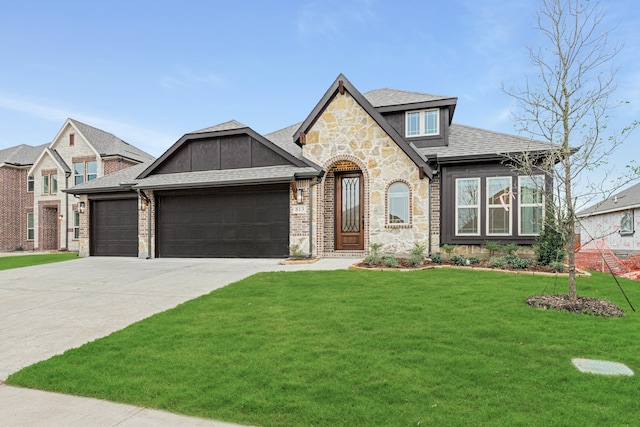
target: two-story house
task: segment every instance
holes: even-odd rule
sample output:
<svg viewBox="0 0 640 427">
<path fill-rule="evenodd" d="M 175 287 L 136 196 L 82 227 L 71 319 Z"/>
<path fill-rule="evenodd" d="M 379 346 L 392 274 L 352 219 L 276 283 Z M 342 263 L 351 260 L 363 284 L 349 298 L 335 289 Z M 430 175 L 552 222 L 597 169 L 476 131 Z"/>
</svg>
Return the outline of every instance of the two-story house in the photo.
<svg viewBox="0 0 640 427">
<path fill-rule="evenodd" d="M 70 189 L 87 208 L 81 217 L 80 248 L 81 255 L 124 255 L 146 257 L 286 257 L 292 245 L 313 256 L 362 256 L 371 243 L 382 243 L 384 252 L 405 253 L 416 243 L 427 246 L 430 252 L 437 251 L 443 243 L 478 246 L 488 239 L 530 245 L 539 233 L 544 210 L 544 194 L 551 184 L 542 170 L 538 176 L 519 176 L 505 161 L 509 155 L 525 152 L 544 152 L 555 148 L 551 144 L 452 123 L 458 98 L 387 89 L 360 93 L 343 75 L 339 75 L 303 122 L 263 136 L 235 120 L 186 134 L 148 167 L 141 166 L 98 180 L 85 183 Z M 122 219 L 105 214 L 117 210 L 134 219 L 125 226 L 117 226 Z M 113 229 L 123 230 L 116 238 Z"/>
<path fill-rule="evenodd" d="M 153 160 L 152 156 L 109 133 L 72 119 L 68 119 L 50 144 L 34 147 L 22 145 L 0 151 L 0 199 L 2 203 L 0 210 L 0 250 L 31 249 L 44 250 L 78 250 L 80 212 L 77 199 L 64 190 L 81 183 L 93 180 L 143 162 Z"/>
</svg>

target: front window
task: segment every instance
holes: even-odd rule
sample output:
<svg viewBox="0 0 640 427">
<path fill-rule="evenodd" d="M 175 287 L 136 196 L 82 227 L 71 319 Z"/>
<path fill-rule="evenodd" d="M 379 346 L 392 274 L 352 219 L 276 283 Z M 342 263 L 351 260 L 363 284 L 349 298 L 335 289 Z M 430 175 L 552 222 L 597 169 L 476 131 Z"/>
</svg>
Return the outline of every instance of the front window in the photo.
<svg viewBox="0 0 640 427">
<path fill-rule="evenodd" d="M 50 176 L 51 194 L 56 194 L 58 191 L 58 183 L 57 176 L 58 175 L 54 174 Z"/>
<path fill-rule="evenodd" d="M 28 176 L 27 179 L 27 191 L 29 192 L 33 192 L 34 190 L 34 177 L 32 176 Z"/>
<path fill-rule="evenodd" d="M 544 176 L 521 176 L 519 179 L 519 198 L 520 212 L 519 231 L 520 235 L 538 235 L 540 232 L 543 218 L 544 204 Z"/>
<path fill-rule="evenodd" d="M 389 224 L 409 224 L 409 197 L 410 199 L 409 187 L 404 182 L 396 182 L 389 187 L 388 192 L 388 220 Z"/>
<path fill-rule="evenodd" d="M 27 239 L 29 240 L 33 240 L 34 238 L 34 216 L 33 212 L 28 212 L 27 215 Z"/>
<path fill-rule="evenodd" d="M 633 210 L 629 210 L 624 212 L 621 219 L 620 228 L 620 234 L 634 234 L 634 214 Z"/>
<path fill-rule="evenodd" d="M 82 184 L 84 182 L 93 180 L 97 178 L 97 161 L 90 161 L 86 162 L 79 162 L 73 163 L 74 179 L 74 185 Z"/>
<path fill-rule="evenodd" d="M 511 177 L 490 177 L 486 179 L 487 193 L 487 235 L 511 235 L 511 210 L 513 194 L 511 190 Z"/>
<path fill-rule="evenodd" d="M 479 195 L 480 185 L 480 178 L 467 178 L 465 179 L 456 179 L 456 235 L 479 235 L 479 231 L 478 222 L 480 210 L 480 199 Z"/>
<path fill-rule="evenodd" d="M 410 111 L 406 113 L 406 136 L 411 137 L 437 135 L 439 134 L 439 109 L 429 109 L 425 110 Z"/>
</svg>

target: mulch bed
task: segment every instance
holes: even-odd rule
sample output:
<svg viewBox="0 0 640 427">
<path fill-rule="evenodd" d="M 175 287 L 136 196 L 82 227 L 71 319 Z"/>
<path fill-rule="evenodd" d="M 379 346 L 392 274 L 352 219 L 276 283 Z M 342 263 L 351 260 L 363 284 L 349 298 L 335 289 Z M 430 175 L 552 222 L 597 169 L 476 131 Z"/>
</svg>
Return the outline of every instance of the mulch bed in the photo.
<svg viewBox="0 0 640 427">
<path fill-rule="evenodd" d="M 536 308 L 549 309 L 607 317 L 624 317 L 624 311 L 613 303 L 601 299 L 578 296 L 575 302 L 571 301 L 568 295 L 535 295 L 530 297 L 526 300 L 527 304 Z"/>
</svg>

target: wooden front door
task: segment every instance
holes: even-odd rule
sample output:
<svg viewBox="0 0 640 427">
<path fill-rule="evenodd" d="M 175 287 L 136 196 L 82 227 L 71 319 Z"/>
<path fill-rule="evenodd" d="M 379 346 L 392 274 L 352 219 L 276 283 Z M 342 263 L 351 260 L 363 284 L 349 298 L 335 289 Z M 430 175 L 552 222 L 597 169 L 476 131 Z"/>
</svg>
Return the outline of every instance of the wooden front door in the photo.
<svg viewBox="0 0 640 427">
<path fill-rule="evenodd" d="M 336 250 L 364 250 L 364 218 L 363 181 L 361 172 L 348 172 L 350 173 L 336 174 L 336 185 L 335 189 L 336 201 L 335 211 L 336 245 Z"/>
</svg>

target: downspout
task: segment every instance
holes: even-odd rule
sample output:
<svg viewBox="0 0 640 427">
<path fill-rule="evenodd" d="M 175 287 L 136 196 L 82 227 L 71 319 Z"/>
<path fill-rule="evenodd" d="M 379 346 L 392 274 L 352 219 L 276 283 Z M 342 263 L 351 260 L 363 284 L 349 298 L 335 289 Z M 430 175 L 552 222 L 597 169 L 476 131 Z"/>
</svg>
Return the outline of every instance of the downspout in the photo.
<svg viewBox="0 0 640 427">
<path fill-rule="evenodd" d="M 315 178 L 310 182 L 309 189 L 309 257 L 312 257 L 313 241 L 313 221 L 312 223 L 313 217 L 313 187 L 319 183 L 319 179 Z"/>
<path fill-rule="evenodd" d="M 69 249 L 69 226 L 68 228 L 69 222 L 69 193 L 65 191 L 65 250 L 68 251 Z M 71 173 L 65 173 L 65 190 L 68 189 L 68 181 L 70 174 Z"/>
<path fill-rule="evenodd" d="M 147 260 L 151 258 L 151 248 L 150 244 L 151 228 L 151 201 L 149 197 L 145 194 L 143 190 L 137 189 L 138 196 L 144 200 L 147 204 L 147 216 L 148 214 L 147 223 Z"/>
</svg>

